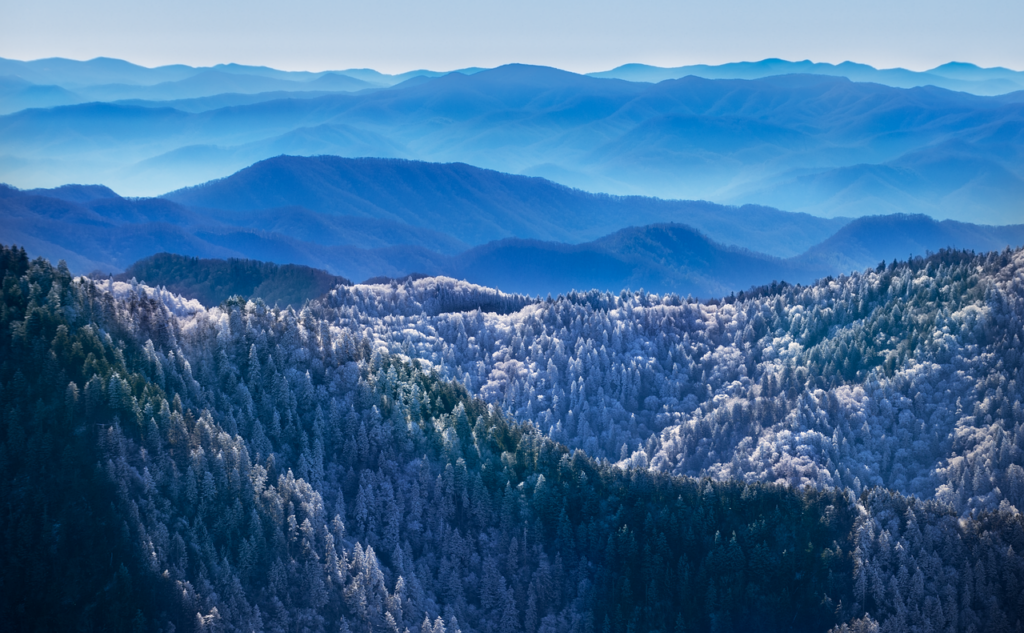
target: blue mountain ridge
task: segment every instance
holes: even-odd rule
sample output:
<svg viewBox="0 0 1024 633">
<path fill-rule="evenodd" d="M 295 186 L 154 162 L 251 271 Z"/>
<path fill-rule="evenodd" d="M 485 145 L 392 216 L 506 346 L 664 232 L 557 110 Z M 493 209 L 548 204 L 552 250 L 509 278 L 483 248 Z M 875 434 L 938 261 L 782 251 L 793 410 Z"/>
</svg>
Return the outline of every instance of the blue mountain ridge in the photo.
<svg viewBox="0 0 1024 633">
<path fill-rule="evenodd" d="M 786 75 L 753 80 L 713 80 L 690 77 L 653 84 L 587 77 L 548 68 L 512 65 L 468 75 L 457 73 L 416 80 L 385 89 L 257 102 L 229 101 L 232 105 L 195 113 L 150 105 L 89 104 L 25 111 L 0 117 L 0 139 L 6 151 L 0 171 L 4 180 L 25 188 L 76 182 L 102 182 L 125 194 L 148 195 L 231 174 L 254 162 L 280 154 L 398 157 L 436 162 L 462 162 L 496 170 L 545 177 L 580 189 L 736 204 L 757 203 L 824 216 L 853 216 L 894 211 L 993 224 L 1012 223 L 1021 217 L 1017 193 L 1024 179 L 1019 138 L 1024 125 L 1024 92 L 987 98 L 930 87 L 902 89 L 822 75 Z M 955 169 L 963 156 L 971 156 L 970 178 L 949 178 L 943 175 Z M 844 169 L 868 169 L 853 188 Z M 810 196 L 807 178 L 816 179 Z"/>
<path fill-rule="evenodd" d="M 795 61 L 769 58 L 755 62 L 744 62 L 709 65 L 702 64 L 668 68 L 635 63 L 625 64 L 610 70 L 590 73 L 589 76 L 656 83 L 661 81 L 689 76 L 694 76 L 711 79 L 753 79 L 786 74 L 815 74 L 845 77 L 854 81 L 875 83 L 901 88 L 932 86 L 981 95 L 997 95 L 1024 89 L 1024 72 L 999 67 L 985 68 L 963 62 L 951 62 L 926 71 L 914 71 L 901 68 L 878 69 L 871 66 L 847 61 L 839 64 L 816 63 L 809 60 Z"/>
<path fill-rule="evenodd" d="M 350 159 L 328 156 L 310 157 L 281 156 L 254 164 L 226 178 L 166 194 L 162 197 L 188 207 L 218 209 L 235 212 L 301 207 L 320 214 L 371 218 L 401 222 L 419 229 L 441 228 L 465 244 L 474 245 L 508 237 L 568 242 L 585 242 L 631 225 L 673 221 L 691 224 L 722 241 L 786 256 L 796 254 L 829 236 L 848 220 L 826 219 L 752 205 L 732 209 L 701 201 L 676 201 L 634 196 L 622 197 L 578 191 L 541 178 L 512 175 L 461 164 L 440 164 L 394 159 Z"/>
<path fill-rule="evenodd" d="M 437 77 L 447 73 L 427 70 L 417 70 L 391 75 L 367 69 L 332 70 L 319 72 L 283 71 L 267 67 L 236 64 L 219 64 L 208 67 L 173 65 L 148 68 L 117 59 L 103 58 L 81 61 L 59 58 L 25 61 L 0 58 L 0 115 L 24 109 L 76 104 L 95 101 L 136 100 L 152 101 L 194 99 L 233 93 L 238 94 L 261 95 L 257 100 L 274 99 L 274 92 L 305 93 L 349 91 L 392 86 L 416 77 Z M 456 72 L 471 74 L 481 69 L 467 68 Z M 21 86 L 13 90 L 10 83 L 17 81 Z"/>
<path fill-rule="evenodd" d="M 951 246 L 986 251 L 1024 244 L 1024 225 L 992 227 L 903 214 L 832 220 L 756 206 L 728 207 L 706 203 L 589 194 L 540 179 L 499 173 L 459 164 L 432 164 L 405 160 L 281 157 L 260 162 L 230 177 L 156 198 L 122 198 L 106 187 L 71 185 L 51 190 L 20 191 L 9 186 L 0 190 L 1 242 L 31 245 L 35 252 L 56 259 L 63 258 L 77 272 L 122 270 L 137 260 L 162 252 L 205 258 L 241 258 L 318 268 L 352 279 L 411 274 L 447 275 L 515 292 L 541 294 L 593 288 L 613 290 L 629 287 L 715 297 L 777 280 L 801 283 Z"/>
</svg>

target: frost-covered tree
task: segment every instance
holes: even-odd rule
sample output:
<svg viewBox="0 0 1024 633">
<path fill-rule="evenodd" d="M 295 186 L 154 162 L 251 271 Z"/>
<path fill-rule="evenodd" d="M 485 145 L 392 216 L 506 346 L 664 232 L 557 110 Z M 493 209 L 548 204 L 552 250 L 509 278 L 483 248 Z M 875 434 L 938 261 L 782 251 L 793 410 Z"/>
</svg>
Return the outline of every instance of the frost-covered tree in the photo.
<svg viewBox="0 0 1024 633">
<path fill-rule="evenodd" d="M 6 247 L 0 253 L 3 294 L 0 312 L 0 475 L 6 483 L 0 501 L 0 619 L 18 630 L 461 631 L 595 631 L 1012 630 L 1021 628 L 1024 525 L 1016 506 L 1022 493 L 1019 370 L 1022 252 L 982 255 L 947 253 L 801 288 L 776 285 L 710 304 L 640 293 L 582 293 L 539 302 L 441 278 L 384 286 L 345 287 L 296 311 L 235 299 L 208 310 L 139 284 L 95 283 Z"/>
</svg>

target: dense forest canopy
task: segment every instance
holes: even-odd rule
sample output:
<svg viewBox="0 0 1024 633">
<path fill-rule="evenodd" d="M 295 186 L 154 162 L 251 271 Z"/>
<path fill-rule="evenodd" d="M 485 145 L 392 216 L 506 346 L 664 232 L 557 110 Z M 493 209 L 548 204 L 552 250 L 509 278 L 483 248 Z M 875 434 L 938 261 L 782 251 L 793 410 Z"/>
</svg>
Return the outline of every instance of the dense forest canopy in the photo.
<svg viewBox="0 0 1024 633">
<path fill-rule="evenodd" d="M 144 284 L 82 279 L 14 247 L 0 251 L 3 300 L 0 304 L 0 536 L 0 618 L 18 630 L 545 632 L 612 633 L 706 631 L 1021 631 L 1024 611 L 1022 416 L 1020 404 L 1024 250 L 980 255 L 952 251 L 801 287 L 774 285 L 711 303 L 645 293 L 580 293 L 540 300 L 434 277 L 372 286 L 342 286 L 297 310 L 234 297 L 211 309 Z"/>
<path fill-rule="evenodd" d="M 319 297 L 338 285 L 350 285 L 350 280 L 314 268 L 292 264 L 278 265 L 273 263 L 242 259 L 203 259 L 167 253 L 159 253 L 134 263 L 114 279 L 121 281 L 135 280 L 150 286 L 160 286 L 175 294 L 198 301 L 206 307 L 215 306 L 236 295 L 246 298 L 259 298 L 268 304 L 301 306 L 307 300 Z"/>
<path fill-rule="evenodd" d="M 333 323 L 372 338 L 391 352 L 424 359 L 515 419 L 531 422 L 554 440 L 610 461 L 698 477 L 845 487 L 858 494 L 866 487 L 879 485 L 927 499 L 938 497 L 961 511 L 1009 504 L 1024 509 L 1024 414 L 1020 402 L 1024 300 L 1024 255 L 1020 250 L 980 255 L 951 251 L 804 286 L 773 285 L 712 302 L 642 292 L 576 293 L 542 301 L 506 294 L 507 310 L 466 310 L 475 303 L 462 299 L 458 309 L 437 309 L 437 296 L 487 296 L 488 290 L 456 282 L 431 279 L 393 285 L 338 287 L 318 308 Z"/>
</svg>

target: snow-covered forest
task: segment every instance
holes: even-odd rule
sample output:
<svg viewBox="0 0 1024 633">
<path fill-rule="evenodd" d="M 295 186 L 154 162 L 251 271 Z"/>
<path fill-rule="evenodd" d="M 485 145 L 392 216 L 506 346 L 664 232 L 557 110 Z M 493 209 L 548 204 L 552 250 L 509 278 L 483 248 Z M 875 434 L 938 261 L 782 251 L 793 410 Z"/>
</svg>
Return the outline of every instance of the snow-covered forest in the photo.
<svg viewBox="0 0 1024 633">
<path fill-rule="evenodd" d="M 443 278 L 337 289 L 297 311 L 234 298 L 212 309 L 136 283 L 94 282 L 6 247 L 0 254 L 3 300 L 0 309 L 0 539 L 0 618 L 18 630 L 613 633 L 717 631 L 1024 631 L 1024 519 L 1024 415 L 1020 403 L 1024 303 L 1024 251 L 975 255 L 945 252 L 803 287 L 774 285 L 712 303 L 644 293 L 576 293 L 546 300 L 515 296 Z"/>
<path fill-rule="evenodd" d="M 865 487 L 882 486 L 926 499 L 937 498 L 961 511 L 997 508 L 1003 501 L 1024 509 L 1024 411 L 1021 406 L 1024 299 L 1024 254 L 1007 252 L 979 256 L 954 251 L 821 282 L 809 287 L 774 286 L 711 303 L 643 293 L 576 293 L 539 303 L 448 280 L 426 279 L 401 285 L 340 287 L 312 312 L 397 354 L 423 359 L 520 422 L 530 422 L 555 441 L 617 463 L 696 477 L 850 488 L 858 495 Z"/>
</svg>

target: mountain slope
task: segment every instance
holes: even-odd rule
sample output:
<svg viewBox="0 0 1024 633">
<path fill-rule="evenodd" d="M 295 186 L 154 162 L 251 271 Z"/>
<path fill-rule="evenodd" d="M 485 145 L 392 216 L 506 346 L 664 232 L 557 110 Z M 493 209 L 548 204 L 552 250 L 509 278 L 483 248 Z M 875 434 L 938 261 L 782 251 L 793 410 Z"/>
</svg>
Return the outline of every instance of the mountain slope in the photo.
<svg viewBox="0 0 1024 633">
<path fill-rule="evenodd" d="M 0 74 L 0 115 L 12 113 L 27 108 L 43 108 L 81 102 L 86 100 L 74 93 L 58 86 L 46 85 L 36 85 L 17 76 Z"/>
<path fill-rule="evenodd" d="M 197 236 L 210 244 L 244 253 L 259 253 L 279 261 L 292 261 L 354 272 L 364 279 L 381 275 L 397 278 L 412 273 L 448 276 L 512 292 L 538 296 L 593 289 L 615 292 L 628 288 L 691 295 L 702 298 L 720 297 L 770 283 L 810 284 L 819 279 L 874 268 L 877 264 L 952 247 L 986 251 L 1024 246 L 1024 225 L 993 227 L 934 221 L 923 216 L 893 215 L 857 219 L 799 257 L 780 259 L 719 244 L 693 228 L 677 224 L 661 224 L 627 228 L 591 242 L 576 245 L 514 238 L 494 241 L 454 256 L 407 248 L 355 248 L 319 247 L 311 243 L 283 242 L 246 233 L 201 234 Z"/>
<path fill-rule="evenodd" d="M 994 223 L 1014 223 L 1020 220 L 1023 208 L 1019 202 L 1024 196 L 1024 173 L 1013 167 L 1024 160 L 1024 149 L 1019 141 L 1021 125 L 1005 125 L 999 138 L 967 139 L 945 142 L 907 153 L 892 161 L 876 165 L 862 164 L 784 176 L 765 188 L 756 188 L 736 197 L 737 200 L 756 199 L 765 203 L 797 208 L 813 213 L 839 213 L 850 216 L 870 214 L 910 212 L 925 213 L 937 218 L 960 217 L 964 218 L 987 217 Z"/>
<path fill-rule="evenodd" d="M 441 229 L 469 245 L 509 237 L 580 243 L 628 226 L 661 222 L 679 222 L 694 226 L 720 241 L 779 255 L 794 255 L 829 236 L 846 221 L 842 219 L 824 219 L 757 206 L 727 207 L 701 202 L 597 195 L 575 190 L 542 179 L 505 174 L 461 164 L 430 164 L 416 161 L 283 156 L 262 161 L 227 178 L 167 194 L 163 197 L 185 206 L 242 211 L 298 206 L 320 213 L 399 221 L 418 228 Z"/>
<path fill-rule="evenodd" d="M 1016 552 L 1024 537 L 1021 437 L 1019 342 L 991 325 L 1002 322 L 1020 330 L 1022 252 L 977 257 L 953 252 L 807 288 L 767 288 L 735 301 L 696 303 L 671 296 L 586 293 L 538 302 L 447 279 L 345 288 L 298 311 L 235 301 L 210 311 L 161 290 L 125 283 L 94 284 L 15 249 L 0 248 L 0 344 L 1 426 L 0 617 L 18 630 L 290 630 L 481 632 L 598 630 L 797 633 L 928 629 L 1020 629 L 1024 567 Z M 588 455 L 621 438 L 614 464 Z M 664 470 L 699 471 L 703 477 L 667 476 Z"/>
<path fill-rule="evenodd" d="M 139 259 L 165 251 L 194 257 L 258 259 L 297 264 L 353 273 L 360 278 L 381 274 L 401 274 L 404 266 L 434 269 L 433 261 L 466 249 L 466 244 L 446 234 L 430 229 L 419 229 L 397 222 L 367 218 L 341 217 L 315 213 L 301 208 L 274 209 L 253 213 L 195 211 L 164 199 L 123 199 L 105 187 L 72 185 L 56 189 L 24 192 L 0 185 L 0 239 L 29 244 L 42 256 L 65 260 L 77 274 L 96 270 L 117 273 Z"/>
<path fill-rule="evenodd" d="M 25 192 L 30 195 L 34 195 L 62 200 L 72 202 L 83 203 L 110 198 L 121 198 L 114 191 L 107 187 L 100 185 L 76 185 L 72 184 L 50 189 L 36 189 Z"/>
<path fill-rule="evenodd" d="M 628 288 L 710 297 L 781 279 L 802 281 L 809 275 L 778 259 L 717 244 L 687 225 L 662 224 L 628 228 L 592 242 L 577 245 L 521 240 L 502 240 L 472 249 L 455 258 L 443 270 L 444 274 L 512 292 L 536 295 L 563 294 L 573 289 L 582 290 L 596 289 L 614 292 Z"/>
<path fill-rule="evenodd" d="M 837 233 L 792 261 L 808 269 L 829 270 L 829 274 L 839 274 L 843 271 L 862 270 L 873 262 L 890 261 L 941 250 L 945 248 L 954 248 L 982 252 L 997 251 L 1024 246 L 1024 224 L 995 227 L 962 223 L 949 220 L 938 222 L 926 216 L 898 214 L 886 216 L 876 216 L 860 218 L 841 228 Z"/>
</svg>

